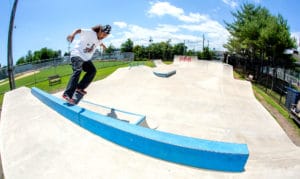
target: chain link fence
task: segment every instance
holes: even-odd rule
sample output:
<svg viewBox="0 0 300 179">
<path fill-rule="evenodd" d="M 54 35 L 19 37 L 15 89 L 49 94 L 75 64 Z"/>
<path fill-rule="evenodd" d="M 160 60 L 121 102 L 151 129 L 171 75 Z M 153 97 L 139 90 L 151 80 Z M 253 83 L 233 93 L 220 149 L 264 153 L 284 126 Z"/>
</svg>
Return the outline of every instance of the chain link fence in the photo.
<svg viewBox="0 0 300 179">
<path fill-rule="evenodd" d="M 37 61 L 33 63 L 18 65 L 14 66 L 13 71 L 14 69 L 14 75 L 16 83 L 16 87 L 25 86 L 32 86 L 38 83 L 43 82 L 47 83 L 49 77 L 55 75 L 59 75 L 60 77 L 69 76 L 72 74 L 72 69 L 70 65 L 71 64 L 69 55 L 63 57 L 50 59 L 41 61 Z M 134 59 L 134 54 L 131 52 L 125 53 L 118 52 L 110 54 L 95 54 L 92 59 L 97 69 L 109 67 L 118 65 L 123 64 L 130 64 Z M 2 67 L 4 68 L 0 68 L 0 95 L 2 95 L 6 92 L 10 90 L 9 87 L 8 75 L 7 71 L 7 67 Z M 25 78 L 30 75 L 30 78 Z"/>
<path fill-rule="evenodd" d="M 296 86 L 300 87 L 300 73 L 297 72 L 289 69 L 276 68 L 268 67 L 263 67 L 263 73 L 266 74 L 273 76 L 274 76 L 291 84 Z"/>
</svg>

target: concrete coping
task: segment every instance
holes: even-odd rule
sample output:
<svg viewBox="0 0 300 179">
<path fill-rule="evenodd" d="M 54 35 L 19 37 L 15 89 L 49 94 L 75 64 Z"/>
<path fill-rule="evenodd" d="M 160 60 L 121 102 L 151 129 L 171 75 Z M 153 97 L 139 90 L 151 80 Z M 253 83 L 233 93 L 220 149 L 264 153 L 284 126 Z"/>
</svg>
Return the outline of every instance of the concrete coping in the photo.
<svg viewBox="0 0 300 179">
<path fill-rule="evenodd" d="M 157 72 L 155 71 L 153 72 L 156 76 L 166 78 L 171 76 L 175 74 L 176 74 L 176 70 L 170 70 L 172 71 L 164 72 Z"/>
<path fill-rule="evenodd" d="M 149 156 L 175 163 L 194 167 L 215 170 L 233 172 L 242 172 L 249 157 L 249 152 L 246 144 L 242 144 L 223 142 L 213 141 L 178 135 L 147 128 L 141 126 L 120 121 L 110 117 L 96 113 L 75 105 L 70 105 L 63 100 L 34 87 L 31 89 L 31 93 L 47 105 L 68 119 L 89 131 L 101 137 L 124 147 Z"/>
</svg>

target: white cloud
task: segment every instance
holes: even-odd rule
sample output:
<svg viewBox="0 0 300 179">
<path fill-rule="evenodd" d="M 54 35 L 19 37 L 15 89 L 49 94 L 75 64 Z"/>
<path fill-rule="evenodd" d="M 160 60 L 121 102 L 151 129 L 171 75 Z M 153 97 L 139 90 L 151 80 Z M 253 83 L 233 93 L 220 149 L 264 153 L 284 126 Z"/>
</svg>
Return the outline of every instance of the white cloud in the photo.
<svg viewBox="0 0 300 179">
<path fill-rule="evenodd" d="M 52 39 L 49 37 L 45 37 L 45 39 L 44 37 L 45 41 L 50 41 Z"/>
<path fill-rule="evenodd" d="M 226 43 L 229 36 L 230 35 L 228 31 L 220 24 L 216 21 L 207 21 L 207 22 L 199 24 L 193 25 L 181 25 L 181 28 L 185 29 L 189 31 L 195 32 L 201 36 L 201 42 L 202 40 L 202 36 L 204 35 L 206 40 L 209 40 L 210 44 L 210 47 L 215 48 L 220 50 L 223 49 L 223 44 Z"/>
<path fill-rule="evenodd" d="M 291 32 L 291 37 L 296 39 L 297 47 L 298 50 L 300 50 L 300 32 Z"/>
<path fill-rule="evenodd" d="M 157 15 L 158 16 L 169 15 L 177 17 L 178 16 L 182 15 L 185 12 L 180 8 L 176 8 L 178 7 L 173 6 L 168 2 L 158 2 L 154 3 L 151 3 L 152 5 L 149 11 L 148 12 L 149 15 L 153 15 L 153 16 Z"/>
<path fill-rule="evenodd" d="M 201 15 L 198 13 L 191 13 L 188 15 L 184 15 L 178 16 L 178 19 L 184 22 L 195 23 L 207 20 L 208 18 L 208 16 L 202 15 Z"/>
<path fill-rule="evenodd" d="M 127 27 L 127 23 L 119 21 L 115 22 L 113 22 L 113 24 L 120 28 L 124 28 Z"/>
<path fill-rule="evenodd" d="M 223 50 L 223 44 L 227 42 L 227 39 L 229 35 L 228 31 L 224 28 L 217 22 L 212 21 L 201 24 L 197 24 L 183 25 L 178 26 L 166 24 L 160 24 L 154 28 L 147 28 L 132 24 L 128 24 L 126 28 L 122 29 L 122 31 L 114 33 L 117 35 L 110 38 L 112 44 L 116 47 L 118 47 L 128 39 L 131 39 L 135 45 L 145 45 L 145 46 L 149 45 L 149 41 L 150 37 L 152 38 L 154 43 L 170 40 L 172 44 L 182 43 L 185 41 L 193 42 L 193 47 L 189 47 L 194 49 L 196 45 L 199 51 L 202 47 L 202 38 L 204 33 L 206 39 L 205 44 L 207 44 L 207 40 L 209 40 L 210 46 L 211 48 L 215 48 L 219 50 Z"/>
<path fill-rule="evenodd" d="M 186 15 L 183 9 L 172 5 L 168 2 L 157 2 L 155 3 L 151 3 L 152 6 L 148 12 L 149 16 L 151 17 L 156 16 L 160 16 L 169 15 L 176 18 L 181 21 L 188 23 L 195 23 L 200 22 L 207 19 L 208 17 L 204 15 L 202 15 L 198 13 L 188 13 L 190 14 Z"/>
<path fill-rule="evenodd" d="M 228 5 L 232 8 L 235 8 L 239 6 L 239 1 L 242 2 L 244 1 L 238 0 L 222 0 L 223 2 L 224 3 Z M 262 0 L 249 0 L 247 1 L 252 1 L 252 3 L 259 4 L 260 4 Z"/>
<path fill-rule="evenodd" d="M 116 29 L 113 34 L 109 39 L 114 46 L 118 47 L 128 39 L 131 39 L 135 45 L 149 45 L 149 41 L 150 37 L 152 38 L 154 43 L 171 40 L 171 44 L 181 43 L 185 42 L 189 48 L 198 50 L 202 49 L 203 37 L 203 33 L 205 37 L 205 46 L 207 46 L 209 40 L 209 47 L 214 48 L 218 50 L 224 50 L 223 44 L 227 42 L 229 35 L 228 31 L 218 22 L 214 20 L 210 19 L 208 15 L 202 15 L 198 13 L 185 13 L 183 9 L 174 6 L 168 2 L 158 2 L 156 3 L 150 3 L 151 7 L 147 14 L 151 17 L 161 17 L 167 15 L 174 17 L 179 21 L 175 24 L 158 24 L 148 28 L 144 27 L 134 24 L 128 24 L 125 22 L 115 22 L 114 24 L 122 29 Z M 179 26 L 177 23 L 179 22 Z"/>
<path fill-rule="evenodd" d="M 165 24 L 159 24 L 157 28 L 156 26 L 156 30 L 162 32 L 166 32 L 175 33 L 179 31 L 179 29 L 180 31 L 179 26 L 175 25 Z"/>
<path fill-rule="evenodd" d="M 300 32 L 291 32 L 291 36 L 296 38 L 296 39 L 300 38 Z"/>
<path fill-rule="evenodd" d="M 238 5 L 237 1 L 235 0 L 222 0 L 224 3 L 232 7 L 232 8 L 236 8 Z"/>
</svg>

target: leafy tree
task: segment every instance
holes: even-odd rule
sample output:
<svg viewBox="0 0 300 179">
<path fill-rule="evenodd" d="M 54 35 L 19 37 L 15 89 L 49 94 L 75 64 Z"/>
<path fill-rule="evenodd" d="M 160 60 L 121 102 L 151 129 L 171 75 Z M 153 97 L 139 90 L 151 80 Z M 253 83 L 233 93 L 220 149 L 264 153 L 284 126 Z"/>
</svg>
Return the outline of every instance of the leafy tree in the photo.
<svg viewBox="0 0 300 179">
<path fill-rule="evenodd" d="M 63 56 L 70 56 L 70 52 L 65 52 Z"/>
<path fill-rule="evenodd" d="M 133 45 L 134 45 L 132 40 L 130 39 L 128 39 L 125 43 L 121 44 L 121 52 L 133 52 Z"/>
<path fill-rule="evenodd" d="M 208 47 L 204 47 L 202 52 L 198 52 L 197 55 L 199 59 L 205 59 L 209 60 L 213 59 L 213 58 L 215 55 L 213 51 L 210 51 Z"/>
<path fill-rule="evenodd" d="M 26 61 L 25 57 L 21 57 L 16 63 L 18 65 L 27 63 L 26 62 Z"/>
<path fill-rule="evenodd" d="M 165 42 L 154 43 L 148 44 L 150 45 L 146 47 L 144 46 L 137 45 L 133 47 L 133 51 L 135 55 L 135 60 L 146 59 L 153 59 L 172 60 L 174 56 L 175 55 L 184 55 L 185 53 L 185 49 L 187 48 L 184 43 L 179 43 L 174 45 L 174 47 L 171 43 L 171 40 L 169 40 Z M 205 58 L 210 58 L 212 57 L 211 53 L 208 48 L 207 48 L 209 55 Z M 186 55 L 194 55 L 195 53 L 194 51 L 190 51 L 190 53 L 186 53 Z"/>
<path fill-rule="evenodd" d="M 150 57 L 148 58 L 153 59 L 162 59 L 162 48 L 160 43 L 152 43 L 153 44 L 149 45 L 148 49 L 149 51 L 149 55 Z"/>
<path fill-rule="evenodd" d="M 281 15 L 273 16 L 266 8 L 252 4 L 246 4 L 248 3 L 242 5 L 240 10 L 231 13 L 236 20 L 232 23 L 226 23 L 226 28 L 231 35 L 228 43 L 223 46 L 231 53 L 237 54 L 245 57 L 251 62 L 257 60 L 257 59 L 264 60 L 269 56 L 273 57 L 273 62 L 278 64 L 278 59 L 283 59 L 285 49 L 295 47 L 295 41 L 291 39 L 289 28 L 286 21 Z M 286 60 L 283 61 L 283 63 L 289 63 L 290 58 L 284 57 Z"/>
<path fill-rule="evenodd" d="M 112 53 L 117 49 L 111 44 L 110 44 L 105 51 L 105 53 Z"/>
<path fill-rule="evenodd" d="M 169 40 L 165 42 L 161 42 L 160 45 L 159 43 L 162 54 L 162 60 L 165 60 L 172 59 L 173 48 L 171 44 L 170 45 L 171 40 Z"/>
<path fill-rule="evenodd" d="M 259 6 L 255 8 L 255 5 L 251 4 L 244 4 L 241 8 L 241 10 L 236 10 L 238 11 L 231 14 L 235 17 L 235 22 L 231 24 L 226 23 L 226 27 L 231 35 L 229 42 L 224 46 L 232 53 L 234 52 L 240 54 L 245 53 L 245 50 L 253 55 L 259 47 L 258 44 L 261 29 L 267 25 L 265 19 L 270 16 L 268 10 Z"/>
<path fill-rule="evenodd" d="M 184 43 L 179 43 L 175 45 L 174 45 L 173 49 L 173 53 L 176 55 L 183 55 L 186 48 L 187 48 Z"/>
<path fill-rule="evenodd" d="M 41 51 L 35 51 L 34 54 L 33 58 L 33 62 L 35 62 L 41 60 Z"/>
<path fill-rule="evenodd" d="M 29 50 L 25 58 L 25 62 L 28 63 L 32 62 L 33 58 L 33 56 L 31 50 Z"/>
<path fill-rule="evenodd" d="M 46 48 L 46 47 L 34 52 L 33 53 L 29 50 L 26 56 L 19 59 L 18 60 L 16 64 L 21 65 L 19 64 L 32 63 L 38 63 L 52 58 L 56 58 L 61 56 L 61 50 L 56 51 Z"/>
<path fill-rule="evenodd" d="M 135 47 L 134 45 L 133 51 L 135 55 L 135 58 L 136 60 L 141 59 L 147 58 L 147 51 L 146 47 L 138 45 L 136 45 Z"/>
</svg>

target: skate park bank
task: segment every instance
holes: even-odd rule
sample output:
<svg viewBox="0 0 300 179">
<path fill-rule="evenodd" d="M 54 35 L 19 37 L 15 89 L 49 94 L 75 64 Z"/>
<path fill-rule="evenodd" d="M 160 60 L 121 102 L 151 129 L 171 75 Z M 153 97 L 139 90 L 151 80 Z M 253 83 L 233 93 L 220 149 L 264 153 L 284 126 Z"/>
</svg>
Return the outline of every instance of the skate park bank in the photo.
<svg viewBox="0 0 300 179">
<path fill-rule="evenodd" d="M 33 96 L 30 89 L 22 88 L 9 92 L 5 95 L 3 112 L 1 118 L 1 150 L 5 177 L 11 178 L 92 178 L 107 177 L 114 178 L 121 177 L 135 178 L 139 177 L 148 178 L 218 177 L 223 178 L 241 177 L 245 178 L 264 177 L 281 177 L 288 176 L 295 177 L 299 176 L 299 148 L 293 144 L 273 118 L 260 104 L 253 95 L 250 82 L 234 80 L 232 76 L 232 67 L 221 63 L 198 60 L 182 61 L 177 60 L 171 65 L 160 64 L 154 69 L 142 66 L 127 68 L 121 68 L 107 78 L 93 83 L 89 88 L 89 92 L 85 99 L 94 103 L 103 104 L 128 111 L 133 111 L 139 114 L 144 114 L 149 124 L 154 121 L 158 124 L 155 133 L 169 133 L 173 135 L 230 143 L 247 144 L 249 152 L 249 157 L 243 172 L 233 173 L 201 169 L 164 161 L 141 154 L 114 144 L 95 135 L 69 121 L 59 113 L 49 107 Z M 176 70 L 176 74 L 163 79 L 152 74 L 154 70 L 162 72 Z M 145 137 L 152 134 L 153 129 L 136 126 L 143 131 L 135 130 Z M 165 134 L 165 140 L 153 135 L 157 142 L 163 140 L 165 144 L 173 144 L 175 140 L 169 140 L 169 134 Z M 91 107 L 83 102 L 78 108 L 91 110 L 90 114 L 94 114 L 98 109 Z M 201 148 L 199 143 L 184 142 L 184 148 L 194 144 Z M 117 125 L 124 127 L 130 124 L 118 120 Z M 133 146 L 137 144 L 137 140 L 125 143 Z M 16 103 L 14 99 L 21 97 L 25 99 Z M 111 132 L 108 136 L 114 139 L 115 132 Z M 116 137 L 115 140 L 122 142 L 121 138 Z M 186 155 L 193 155 L 193 152 L 187 152 Z M 216 150 L 220 148 L 209 146 Z M 61 92 L 53 95 L 60 96 Z M 97 125 L 92 123 L 91 127 Z M 135 134 L 132 130 L 131 134 Z"/>
<path fill-rule="evenodd" d="M 54 97 L 34 87 L 31 91 L 33 95 L 40 99 L 44 103 L 68 119 L 93 133 L 115 143 L 138 152 L 169 161 L 190 166 L 215 170 L 238 172 L 243 171 L 249 154 L 248 149 L 246 145 L 229 143 L 225 143 L 203 140 L 176 135 L 148 129 L 149 128 L 139 127 L 115 120 L 114 120 L 109 117 L 89 111 L 83 108 L 76 106 L 71 107 L 64 101 Z"/>
</svg>

